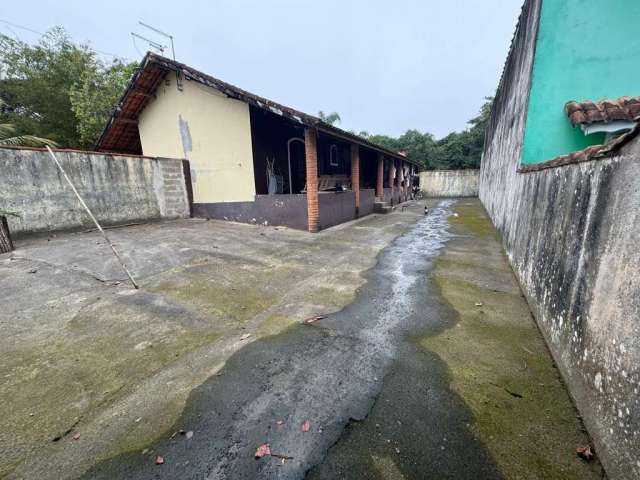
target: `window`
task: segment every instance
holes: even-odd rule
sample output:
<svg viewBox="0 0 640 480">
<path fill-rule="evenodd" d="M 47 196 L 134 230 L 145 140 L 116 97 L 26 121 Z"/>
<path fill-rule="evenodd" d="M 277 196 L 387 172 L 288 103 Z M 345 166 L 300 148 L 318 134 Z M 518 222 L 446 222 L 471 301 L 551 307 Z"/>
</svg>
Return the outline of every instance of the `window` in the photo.
<svg viewBox="0 0 640 480">
<path fill-rule="evenodd" d="M 329 155 L 329 162 L 330 166 L 337 166 L 339 165 L 338 158 L 338 149 L 337 145 L 333 144 L 330 146 Z"/>
</svg>

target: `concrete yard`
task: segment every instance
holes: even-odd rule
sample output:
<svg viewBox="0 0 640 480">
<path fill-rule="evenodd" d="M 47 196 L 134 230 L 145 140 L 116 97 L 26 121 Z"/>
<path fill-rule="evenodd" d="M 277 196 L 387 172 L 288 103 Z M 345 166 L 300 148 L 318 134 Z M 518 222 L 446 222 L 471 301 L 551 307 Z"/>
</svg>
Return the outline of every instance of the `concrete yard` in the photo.
<svg viewBox="0 0 640 480">
<path fill-rule="evenodd" d="M 284 228 L 195 219 L 123 227 L 108 231 L 142 288 L 133 291 L 101 236 L 94 231 L 22 239 L 13 254 L 0 255 L 0 351 L 0 478 L 30 479 L 209 478 L 411 479 L 430 478 L 596 479 L 604 476 L 597 458 L 589 463 L 577 457 L 576 449 L 590 442 L 519 289 L 493 227 L 477 199 L 430 201 L 431 214 L 423 216 L 423 203 L 413 203 L 388 215 L 373 215 L 314 234 Z M 269 442 L 272 453 L 294 458 L 254 457 L 258 445 Z M 326 317 L 309 323 L 303 321 L 318 315 Z M 300 428 L 308 420 L 309 432 Z"/>
</svg>

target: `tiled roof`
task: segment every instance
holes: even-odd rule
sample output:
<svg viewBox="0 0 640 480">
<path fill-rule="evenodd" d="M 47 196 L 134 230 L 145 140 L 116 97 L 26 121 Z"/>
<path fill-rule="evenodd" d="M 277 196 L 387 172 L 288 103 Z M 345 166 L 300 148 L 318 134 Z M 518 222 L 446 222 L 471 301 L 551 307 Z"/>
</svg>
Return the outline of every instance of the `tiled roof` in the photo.
<svg viewBox="0 0 640 480">
<path fill-rule="evenodd" d="M 415 163 L 401 154 L 371 142 L 364 138 L 328 124 L 315 116 L 306 114 L 251 93 L 194 69 L 186 65 L 148 51 L 117 105 L 111 118 L 97 143 L 96 151 L 141 154 L 142 152 L 137 121 L 139 115 L 152 98 L 158 85 L 169 72 L 179 72 L 184 79 L 195 81 L 215 89 L 230 97 L 244 102 L 257 108 L 269 111 L 305 126 L 315 128 L 327 134 L 368 147 L 392 157 Z"/>
<path fill-rule="evenodd" d="M 596 102 L 588 101 L 581 102 L 571 101 L 565 105 L 565 111 L 574 127 L 577 125 L 586 125 L 597 122 L 610 122 L 620 120 L 633 121 L 637 120 L 640 115 L 640 97 L 623 97 L 613 100 L 604 100 Z"/>
</svg>

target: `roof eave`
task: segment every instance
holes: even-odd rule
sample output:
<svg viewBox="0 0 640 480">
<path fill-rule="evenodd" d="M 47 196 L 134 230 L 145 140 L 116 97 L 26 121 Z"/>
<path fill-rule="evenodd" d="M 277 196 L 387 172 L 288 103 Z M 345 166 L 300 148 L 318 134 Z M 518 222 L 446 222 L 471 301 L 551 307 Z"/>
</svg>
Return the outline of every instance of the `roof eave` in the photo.
<svg viewBox="0 0 640 480">
<path fill-rule="evenodd" d="M 129 81 L 126 88 L 113 109 L 112 113 L 96 144 L 95 149 L 96 151 L 100 151 L 101 145 L 106 135 L 122 108 L 124 102 L 132 91 L 137 80 L 140 76 L 147 64 L 149 60 L 151 52 L 147 52 Z"/>
<path fill-rule="evenodd" d="M 100 150 L 106 135 L 121 111 L 124 103 L 135 87 L 136 82 L 140 77 L 145 68 L 152 63 L 156 64 L 168 71 L 174 71 L 184 75 L 185 79 L 192 80 L 219 91 L 228 96 L 258 108 L 281 116 L 311 128 L 315 128 L 323 132 L 363 146 L 403 161 L 420 166 L 417 162 L 403 155 L 371 142 L 361 137 L 324 122 L 319 118 L 277 103 L 239 88 L 203 73 L 188 66 L 148 51 L 119 100 L 96 145 L 96 150 Z"/>
</svg>

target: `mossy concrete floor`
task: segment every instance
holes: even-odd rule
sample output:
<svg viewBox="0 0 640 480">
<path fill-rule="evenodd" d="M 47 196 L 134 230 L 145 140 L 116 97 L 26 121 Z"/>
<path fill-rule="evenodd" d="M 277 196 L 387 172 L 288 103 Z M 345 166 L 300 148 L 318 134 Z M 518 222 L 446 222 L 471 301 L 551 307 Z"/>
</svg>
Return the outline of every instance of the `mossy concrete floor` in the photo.
<svg viewBox="0 0 640 480">
<path fill-rule="evenodd" d="M 474 419 L 471 429 L 487 446 L 499 468 L 506 478 L 575 479 L 602 478 L 602 469 L 597 461 L 587 463 L 576 456 L 576 448 L 590 443 L 587 436 L 520 290 L 501 247 L 498 236 L 480 202 L 476 200 L 461 200 L 454 207 L 455 214 L 450 219 L 452 233 L 456 235 L 436 261 L 431 275 L 440 293 L 456 314 L 455 326 L 432 336 L 417 339 L 420 346 L 438 355 L 448 366 L 452 390 L 458 393 L 473 413 Z"/>
<path fill-rule="evenodd" d="M 426 273 L 421 291 L 422 303 L 417 304 L 421 319 L 408 332 L 384 378 L 383 386 L 366 418 L 349 424 L 340 439 L 329 451 L 325 460 L 311 471 L 308 480 L 348 479 L 355 478 L 398 480 L 430 478 L 439 479 L 600 479 L 605 475 L 598 461 L 587 462 L 576 456 L 576 448 L 589 445 L 589 439 L 543 341 L 508 263 L 496 232 L 478 199 L 459 199 L 451 208 L 448 228 L 451 236 Z M 433 206 L 442 202 L 430 201 Z"/>
<path fill-rule="evenodd" d="M 411 479 L 427 478 L 592 479 L 603 476 L 597 460 L 586 464 L 574 451 L 589 442 L 512 274 L 495 232 L 477 199 L 440 203 L 426 219 L 419 204 L 384 216 L 373 215 L 314 235 L 288 229 L 199 220 L 186 220 L 116 229 L 109 232 L 143 288 L 132 290 L 102 239 L 94 233 L 68 234 L 19 242 L 15 253 L 0 257 L 0 351 L 0 477 L 15 478 L 191 478 L 350 478 Z M 254 460 L 255 446 L 265 441 L 295 457 L 284 465 L 276 458 Z M 174 433 L 182 429 L 195 432 L 192 442 Z M 300 324 L 306 317 L 328 315 L 312 324 Z M 300 424 L 311 418 L 311 432 L 301 432 Z M 155 454 L 165 455 L 165 465 L 155 466 Z"/>
<path fill-rule="evenodd" d="M 419 212 L 404 211 L 385 216 L 373 215 L 314 235 L 290 229 L 191 219 L 113 229 L 108 232 L 142 287 L 133 291 L 102 238 L 95 232 L 61 234 L 18 241 L 14 253 L 0 256 L 0 352 L 0 478 L 57 479 L 77 477 L 97 462 L 146 445 L 172 426 L 181 413 L 191 390 L 216 373 L 236 350 L 262 336 L 276 334 L 308 317 L 334 312 L 349 304 L 365 281 L 361 273 L 374 266 L 378 252 L 413 224 Z"/>
</svg>

